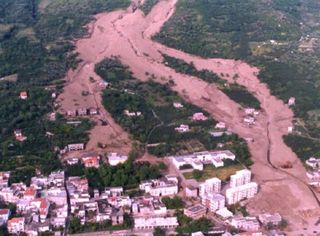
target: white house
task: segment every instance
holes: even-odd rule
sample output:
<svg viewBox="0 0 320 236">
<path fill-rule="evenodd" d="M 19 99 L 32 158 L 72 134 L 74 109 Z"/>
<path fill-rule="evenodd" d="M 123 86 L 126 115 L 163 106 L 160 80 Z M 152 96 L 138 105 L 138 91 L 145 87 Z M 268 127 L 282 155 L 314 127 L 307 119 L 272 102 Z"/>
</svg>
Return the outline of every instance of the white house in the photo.
<svg viewBox="0 0 320 236">
<path fill-rule="evenodd" d="M 216 129 L 226 129 L 226 124 L 223 122 L 218 122 L 215 126 Z"/>
<path fill-rule="evenodd" d="M 122 155 L 115 153 L 112 153 L 108 154 L 108 161 L 111 166 L 115 166 L 121 163 L 121 164 L 127 161 L 128 157 L 129 156 Z"/>
</svg>

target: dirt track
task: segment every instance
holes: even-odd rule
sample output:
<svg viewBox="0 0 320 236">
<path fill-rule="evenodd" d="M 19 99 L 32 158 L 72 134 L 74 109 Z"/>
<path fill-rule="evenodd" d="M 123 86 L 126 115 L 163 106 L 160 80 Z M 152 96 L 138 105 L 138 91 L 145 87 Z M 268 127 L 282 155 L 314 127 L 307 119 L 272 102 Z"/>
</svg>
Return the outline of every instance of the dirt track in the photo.
<svg viewBox="0 0 320 236">
<path fill-rule="evenodd" d="M 243 137 L 253 137 L 255 142 L 248 144 L 255 163 L 252 168 L 256 180 L 260 185 L 261 189 L 257 197 L 250 202 L 249 207 L 252 212 L 278 212 L 292 223 L 289 229 L 296 230 L 306 227 L 310 229 L 314 227 L 315 217 L 301 218 L 301 212 L 307 210 L 316 211 L 320 206 L 305 183 L 305 170 L 295 154 L 284 144 L 282 137 L 287 131 L 288 126 L 292 124 L 293 113 L 284 103 L 271 95 L 269 90 L 265 84 L 261 83 L 257 77 L 258 69 L 239 61 L 220 59 L 203 59 L 174 49 L 168 48 L 151 40 L 151 36 L 157 33 L 174 12 L 177 0 L 162 0 L 152 10 L 146 18 L 141 11 L 122 10 L 96 15 L 96 20 L 89 25 L 91 32 L 90 37 L 78 40 L 76 44 L 77 50 L 83 62 L 76 72 L 70 72 L 68 77 L 70 82 L 60 98 L 62 107 L 66 109 L 74 105 L 72 99 L 82 100 L 83 103 L 93 103 L 102 108 L 101 101 L 93 91 L 91 96 L 81 98 L 81 91 L 84 87 L 90 90 L 89 75 L 100 81 L 100 79 L 94 72 L 94 65 L 106 57 L 119 56 L 122 62 L 130 67 L 135 76 L 141 80 L 146 80 L 146 72 L 156 75 L 160 84 L 172 79 L 176 83 L 173 89 L 188 101 L 207 110 L 217 120 L 224 121 L 236 133 Z M 240 75 L 236 82 L 243 85 L 259 99 L 263 110 L 256 125 L 252 129 L 241 123 L 243 114 L 239 105 L 235 103 L 213 85 L 191 76 L 180 74 L 162 64 L 162 57 L 160 51 L 188 62 L 193 62 L 198 69 L 205 68 L 217 73 L 228 73 L 230 79 L 236 74 Z M 113 132 L 119 135 L 118 139 L 128 143 L 128 137 L 116 123 L 111 124 L 117 131 L 98 128 L 100 132 L 108 134 Z M 294 163 L 294 167 L 287 173 L 277 167 L 288 160 Z M 108 113 L 104 111 L 105 116 L 112 120 Z M 202 98 L 210 98 L 211 102 Z"/>
</svg>

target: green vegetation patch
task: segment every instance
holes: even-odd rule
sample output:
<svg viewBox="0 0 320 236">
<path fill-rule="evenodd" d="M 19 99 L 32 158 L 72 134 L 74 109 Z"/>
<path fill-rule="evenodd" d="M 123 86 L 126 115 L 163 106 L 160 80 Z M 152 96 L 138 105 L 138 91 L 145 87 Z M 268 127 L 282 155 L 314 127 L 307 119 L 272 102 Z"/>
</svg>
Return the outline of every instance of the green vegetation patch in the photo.
<svg viewBox="0 0 320 236">
<path fill-rule="evenodd" d="M 139 8 L 143 11 L 145 15 L 148 15 L 152 9 L 159 1 L 160 0 L 145 0 L 143 4 L 143 5 Z"/>
<path fill-rule="evenodd" d="M 260 104 L 259 100 L 244 87 L 236 84 L 230 84 L 230 85 L 223 88 L 222 91 L 232 100 L 239 104 L 243 107 L 249 107 L 257 109 L 260 109 Z"/>
<path fill-rule="evenodd" d="M 224 83 L 225 81 L 219 78 L 219 76 L 212 72 L 208 70 L 197 70 L 193 63 L 187 63 L 184 61 L 180 59 L 163 54 L 164 62 L 167 65 L 174 69 L 176 72 L 185 74 L 201 78 L 201 79 L 210 83 Z"/>
<path fill-rule="evenodd" d="M 216 177 L 222 180 L 223 181 L 228 181 L 231 175 L 235 174 L 236 172 L 237 171 L 243 169 L 243 166 L 239 164 L 233 164 L 228 166 L 216 168 L 212 165 L 206 165 L 200 176 L 196 179 L 200 182 L 202 182 L 210 178 Z M 185 172 L 183 174 L 185 178 L 190 179 L 195 178 L 194 173 L 192 172 Z"/>
</svg>

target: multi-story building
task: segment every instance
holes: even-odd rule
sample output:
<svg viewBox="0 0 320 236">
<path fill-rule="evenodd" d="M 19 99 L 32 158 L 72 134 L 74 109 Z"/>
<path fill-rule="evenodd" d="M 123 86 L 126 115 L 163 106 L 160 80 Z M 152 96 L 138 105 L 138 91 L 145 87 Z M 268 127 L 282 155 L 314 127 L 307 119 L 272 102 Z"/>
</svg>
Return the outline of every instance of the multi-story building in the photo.
<svg viewBox="0 0 320 236">
<path fill-rule="evenodd" d="M 14 218 L 10 219 L 12 220 L 8 220 L 7 225 L 8 232 L 11 234 L 17 234 L 21 233 L 25 231 L 25 219 L 22 217 L 18 217 Z"/>
<path fill-rule="evenodd" d="M 148 229 L 153 229 L 158 227 L 161 228 L 174 228 L 178 226 L 179 225 L 178 222 L 177 217 L 142 217 L 140 218 L 135 218 L 134 221 L 134 225 L 135 229 L 141 230 Z"/>
<path fill-rule="evenodd" d="M 207 207 L 210 210 L 208 211 L 214 212 L 225 207 L 225 198 L 223 195 L 215 193 L 207 193 L 206 195 L 202 196 L 201 200 L 203 205 Z"/>
<path fill-rule="evenodd" d="M 200 184 L 199 187 L 199 194 L 201 197 L 207 194 L 208 193 L 219 193 L 221 190 L 221 180 L 215 177 L 213 178 L 207 179 L 205 182 Z"/>
<path fill-rule="evenodd" d="M 237 229 L 243 230 L 246 231 L 258 231 L 260 227 L 260 225 L 258 221 L 255 217 L 233 217 L 229 222 L 229 224 Z"/>
<path fill-rule="evenodd" d="M 178 193 L 178 185 L 177 181 L 172 179 L 173 178 L 169 179 L 166 177 L 164 177 L 164 178 L 152 180 L 145 181 L 140 184 L 139 186 L 140 190 L 144 190 L 145 192 L 150 194 L 152 196 L 167 196 L 174 195 Z"/>
<path fill-rule="evenodd" d="M 158 197 L 143 196 L 141 197 L 137 197 L 133 199 L 132 208 L 131 206 L 132 212 L 133 214 L 137 216 L 141 215 L 144 216 L 148 215 L 155 216 L 153 215 L 161 216 L 159 215 L 163 216 L 167 214 L 167 210 L 166 206 L 162 203 Z"/>
<path fill-rule="evenodd" d="M 227 203 L 230 204 L 234 204 L 244 199 L 250 198 L 254 197 L 255 193 L 256 195 L 258 191 L 258 184 L 254 182 L 252 182 L 236 187 L 227 189 L 226 191 L 226 195 Z"/>
<path fill-rule="evenodd" d="M 258 217 L 258 219 L 261 223 L 263 225 L 268 226 L 266 225 L 271 224 L 275 226 L 279 225 L 282 220 L 282 218 L 280 214 L 278 213 L 271 214 L 267 213 L 263 214 L 260 214 Z"/>
<path fill-rule="evenodd" d="M 230 181 L 230 186 L 231 188 L 236 187 L 249 183 L 251 180 L 251 171 L 246 169 L 242 169 L 244 170 L 237 171 L 236 174 L 232 175 L 231 174 Z"/>
<path fill-rule="evenodd" d="M 200 204 L 197 204 L 195 205 L 184 209 L 184 213 L 185 215 L 194 219 L 198 219 L 206 215 L 206 207 Z"/>
</svg>

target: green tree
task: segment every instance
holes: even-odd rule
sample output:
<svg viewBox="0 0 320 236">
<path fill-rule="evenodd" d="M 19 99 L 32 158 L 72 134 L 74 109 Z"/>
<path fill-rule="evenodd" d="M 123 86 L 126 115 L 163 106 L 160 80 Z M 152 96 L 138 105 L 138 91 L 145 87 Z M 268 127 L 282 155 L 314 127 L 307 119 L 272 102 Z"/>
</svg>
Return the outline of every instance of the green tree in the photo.
<svg viewBox="0 0 320 236">
<path fill-rule="evenodd" d="M 153 236 L 165 236 L 165 231 L 162 229 L 158 227 L 156 228 L 155 229 L 153 233 Z"/>
<path fill-rule="evenodd" d="M 193 170 L 192 174 L 194 179 L 199 180 L 200 180 L 203 175 L 203 172 L 199 170 L 195 169 L 196 170 Z"/>
</svg>

